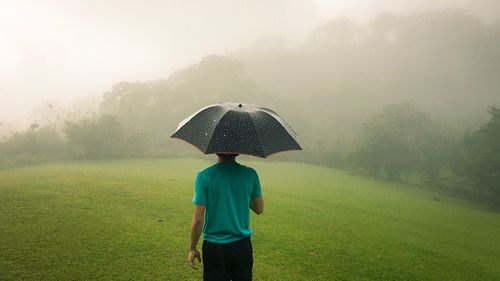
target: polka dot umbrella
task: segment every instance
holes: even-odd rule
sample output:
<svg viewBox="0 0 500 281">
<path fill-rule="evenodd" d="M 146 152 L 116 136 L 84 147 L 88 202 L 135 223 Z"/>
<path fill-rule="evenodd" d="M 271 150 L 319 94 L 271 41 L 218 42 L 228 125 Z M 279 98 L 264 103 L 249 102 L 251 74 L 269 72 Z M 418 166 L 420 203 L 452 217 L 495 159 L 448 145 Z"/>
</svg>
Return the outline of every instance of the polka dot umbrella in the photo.
<svg viewBox="0 0 500 281">
<path fill-rule="evenodd" d="M 296 139 L 296 134 L 293 130 L 278 114 L 271 110 L 254 105 L 228 102 L 224 102 L 207 106 L 183 120 L 179 125 L 176 131 L 171 137 L 181 139 L 192 144 L 206 154 L 220 153 L 243 154 L 251 155 L 264 158 L 272 154 L 283 151 L 294 150 L 302 150 Z"/>
</svg>

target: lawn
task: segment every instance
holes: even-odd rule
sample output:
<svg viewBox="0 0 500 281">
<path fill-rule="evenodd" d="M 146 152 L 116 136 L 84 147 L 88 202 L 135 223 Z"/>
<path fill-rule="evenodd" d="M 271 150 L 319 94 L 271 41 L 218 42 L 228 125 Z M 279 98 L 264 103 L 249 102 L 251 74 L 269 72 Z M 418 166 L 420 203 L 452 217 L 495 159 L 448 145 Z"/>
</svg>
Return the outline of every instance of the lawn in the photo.
<svg viewBox="0 0 500 281">
<path fill-rule="evenodd" d="M 263 216 L 252 215 L 254 255 L 254 280 L 500 280 L 500 214 L 474 204 L 441 195 L 415 186 L 371 180 L 342 171 L 297 163 L 252 161 L 247 158 L 241 162 L 257 169 L 261 179 L 266 207 Z M 81 162 L 66 162 L 0 170 L 0 280 L 202 280 L 201 270 L 192 270 L 186 263 L 192 207 L 193 180 L 196 172 L 212 162 L 207 160 L 181 159 L 146 159 Z"/>
</svg>

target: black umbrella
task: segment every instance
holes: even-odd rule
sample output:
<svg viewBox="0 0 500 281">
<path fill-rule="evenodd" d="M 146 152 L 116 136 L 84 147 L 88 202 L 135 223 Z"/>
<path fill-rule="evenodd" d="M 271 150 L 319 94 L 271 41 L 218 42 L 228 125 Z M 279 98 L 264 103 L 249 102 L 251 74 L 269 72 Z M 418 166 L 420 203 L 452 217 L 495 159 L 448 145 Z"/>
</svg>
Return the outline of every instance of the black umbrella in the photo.
<svg viewBox="0 0 500 281">
<path fill-rule="evenodd" d="M 184 140 L 192 144 L 206 154 L 221 153 L 248 154 L 264 158 L 274 153 L 291 150 L 302 150 L 296 139 L 296 134 L 293 130 L 278 114 L 271 110 L 254 105 L 225 102 L 216 104 L 210 105 L 202 109 L 188 117 L 180 123 L 176 131 L 171 137 Z"/>
</svg>

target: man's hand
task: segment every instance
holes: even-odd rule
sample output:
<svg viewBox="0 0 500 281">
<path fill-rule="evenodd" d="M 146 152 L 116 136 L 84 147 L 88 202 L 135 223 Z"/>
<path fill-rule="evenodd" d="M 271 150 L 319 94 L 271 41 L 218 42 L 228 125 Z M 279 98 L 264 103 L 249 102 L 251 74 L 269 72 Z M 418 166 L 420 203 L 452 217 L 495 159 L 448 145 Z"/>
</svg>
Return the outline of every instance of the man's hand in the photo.
<svg viewBox="0 0 500 281">
<path fill-rule="evenodd" d="M 264 209 L 264 202 L 262 196 L 257 198 L 252 198 L 251 201 L 250 207 L 252 211 L 253 211 L 258 215 L 262 214 Z"/>
<path fill-rule="evenodd" d="M 191 227 L 190 242 L 189 249 L 190 249 L 188 257 L 188 261 L 190 265 L 193 269 L 197 269 L 195 265 L 195 259 L 196 257 L 200 263 L 201 261 L 201 257 L 200 253 L 197 249 L 197 244 L 201 234 L 204 220 L 205 205 L 194 205 L 193 217 Z"/>
<path fill-rule="evenodd" d="M 199 251 L 197 250 L 190 250 L 189 253 L 188 257 L 188 261 L 190 265 L 192 268 L 197 270 L 198 269 L 195 265 L 195 259 L 197 259 L 201 264 L 201 256 Z"/>
</svg>

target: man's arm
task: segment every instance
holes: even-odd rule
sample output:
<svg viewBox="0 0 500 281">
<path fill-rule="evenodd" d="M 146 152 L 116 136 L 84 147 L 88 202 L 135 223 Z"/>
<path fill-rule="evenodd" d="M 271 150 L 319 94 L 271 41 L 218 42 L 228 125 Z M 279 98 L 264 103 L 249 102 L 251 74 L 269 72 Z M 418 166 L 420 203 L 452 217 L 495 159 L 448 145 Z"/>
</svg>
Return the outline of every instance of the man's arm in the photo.
<svg viewBox="0 0 500 281">
<path fill-rule="evenodd" d="M 199 240 L 202 230 L 204 219 L 205 205 L 194 205 L 193 217 L 192 219 L 190 235 L 190 242 L 188 260 L 190 264 L 193 269 L 197 269 L 195 265 L 195 258 L 198 259 L 198 262 L 201 262 L 201 257 L 200 253 L 197 249 L 197 244 Z"/>
<path fill-rule="evenodd" d="M 261 195 L 260 197 L 254 198 L 251 199 L 251 203 L 250 206 L 251 210 L 255 212 L 255 213 L 259 215 L 263 213 L 264 207 L 264 203 L 263 198 Z"/>
</svg>

